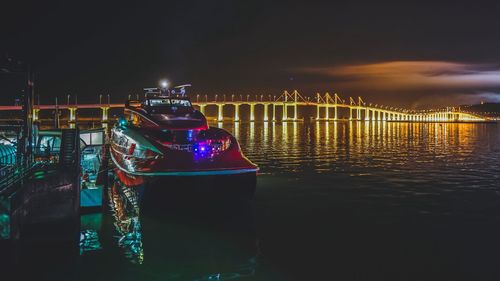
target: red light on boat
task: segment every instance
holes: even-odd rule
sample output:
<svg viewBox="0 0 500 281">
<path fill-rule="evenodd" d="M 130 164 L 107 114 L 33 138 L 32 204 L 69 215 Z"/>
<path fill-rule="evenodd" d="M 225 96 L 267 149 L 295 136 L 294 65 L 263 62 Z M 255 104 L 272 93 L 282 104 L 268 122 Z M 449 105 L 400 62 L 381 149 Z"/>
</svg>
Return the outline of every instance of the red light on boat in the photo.
<svg viewBox="0 0 500 281">
<path fill-rule="evenodd" d="M 136 146 L 135 142 L 134 144 L 133 142 L 130 146 L 128 153 L 128 155 L 132 155 L 134 153 Z"/>
</svg>

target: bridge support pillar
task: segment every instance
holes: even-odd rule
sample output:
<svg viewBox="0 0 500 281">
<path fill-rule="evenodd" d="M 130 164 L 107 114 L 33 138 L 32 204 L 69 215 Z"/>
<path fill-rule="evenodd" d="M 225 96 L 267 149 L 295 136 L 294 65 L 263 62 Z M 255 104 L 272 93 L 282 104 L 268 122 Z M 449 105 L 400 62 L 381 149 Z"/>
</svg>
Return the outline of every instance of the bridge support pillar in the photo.
<svg viewBox="0 0 500 281">
<path fill-rule="evenodd" d="M 255 107 L 255 104 L 253 103 L 251 104 L 250 105 L 250 120 L 251 122 L 255 121 L 254 111 Z"/>
<path fill-rule="evenodd" d="M 38 108 L 33 108 L 33 121 L 37 121 L 39 118 L 39 113 L 40 109 Z"/>
<path fill-rule="evenodd" d="M 264 108 L 264 121 L 267 122 L 268 120 L 268 104 L 263 104 Z"/>
<path fill-rule="evenodd" d="M 328 122 L 329 118 L 329 112 L 330 108 L 328 104 L 325 108 L 325 120 L 327 120 Z"/>
<path fill-rule="evenodd" d="M 220 122 L 224 121 L 223 112 L 223 108 L 224 104 L 219 104 L 217 105 L 218 107 L 218 114 L 217 121 Z"/>
<path fill-rule="evenodd" d="M 333 106 L 334 112 L 334 121 L 337 121 L 338 119 L 338 112 L 337 114 L 338 109 L 336 105 Z"/>
<path fill-rule="evenodd" d="M 365 121 L 370 121 L 370 110 L 367 108 L 365 108 Z"/>
<path fill-rule="evenodd" d="M 77 108 L 75 107 L 72 107 L 68 108 L 70 112 L 69 119 L 70 122 L 72 122 L 76 121 L 76 112 Z"/>
<path fill-rule="evenodd" d="M 206 105 L 202 104 L 201 106 L 200 104 L 200 112 L 203 114 L 205 114 L 205 109 Z"/>
<path fill-rule="evenodd" d="M 108 121 L 108 115 L 109 107 L 101 107 L 102 113 L 102 120 L 100 120 L 104 122 Z"/>
<path fill-rule="evenodd" d="M 316 116 L 316 120 L 319 120 L 320 118 L 320 106 L 318 105 L 316 105 L 316 114 L 317 112 Z"/>
<path fill-rule="evenodd" d="M 294 115 L 293 119 L 294 121 L 298 120 L 298 107 L 296 103 L 295 102 L 293 106 L 294 108 Z"/>
<path fill-rule="evenodd" d="M 349 120 L 352 120 L 353 118 L 353 109 L 351 108 L 349 108 Z"/>
<path fill-rule="evenodd" d="M 272 108 L 273 111 L 272 116 L 272 121 L 275 122 L 276 120 L 276 105 L 274 102 L 272 105 L 273 110 Z"/>
<path fill-rule="evenodd" d="M 235 111 L 234 120 L 235 122 L 239 122 L 240 121 L 239 112 L 239 104 L 235 104 L 235 106 L 234 113 Z"/>
<path fill-rule="evenodd" d="M 288 119 L 287 116 L 287 104 L 285 103 L 283 103 L 283 112 L 282 121 L 286 121 Z"/>
</svg>

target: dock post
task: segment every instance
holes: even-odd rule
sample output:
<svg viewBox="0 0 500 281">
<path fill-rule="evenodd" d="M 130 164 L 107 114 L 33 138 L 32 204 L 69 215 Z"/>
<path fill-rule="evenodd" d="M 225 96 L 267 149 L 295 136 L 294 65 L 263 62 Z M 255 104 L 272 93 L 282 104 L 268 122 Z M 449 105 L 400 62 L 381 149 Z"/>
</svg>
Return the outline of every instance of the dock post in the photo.
<svg viewBox="0 0 500 281">
<path fill-rule="evenodd" d="M 104 106 L 106 107 L 101 107 L 102 113 L 102 120 L 103 122 L 108 121 L 108 116 L 109 106 Z"/>
<path fill-rule="evenodd" d="M 275 122 L 276 120 L 276 105 L 273 101 L 273 108 L 272 121 Z"/>
</svg>

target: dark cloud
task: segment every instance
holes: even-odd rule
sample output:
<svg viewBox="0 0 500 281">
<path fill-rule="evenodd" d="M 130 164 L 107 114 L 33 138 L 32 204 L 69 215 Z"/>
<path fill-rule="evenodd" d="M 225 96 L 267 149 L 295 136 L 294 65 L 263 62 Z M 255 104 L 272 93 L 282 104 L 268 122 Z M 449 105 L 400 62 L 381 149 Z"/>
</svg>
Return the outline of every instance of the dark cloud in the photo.
<svg viewBox="0 0 500 281">
<path fill-rule="evenodd" d="M 294 69 L 365 65 L 369 62 L 419 61 L 451 63 L 460 61 L 466 67 L 442 65 L 417 75 L 432 75 L 437 83 L 450 84 L 452 78 L 461 79 L 456 71 L 463 71 L 472 86 L 466 86 L 466 92 L 495 93 L 487 75 L 489 63 L 500 63 L 500 48 L 498 4 L 477 1 L 468 4 L 445 1 L 428 2 L 415 0 L 394 2 L 376 1 L 185 1 L 139 1 L 132 3 L 109 1 L 92 2 L 52 1 L 13 1 L 3 6 L 0 21 L 0 51 L 30 62 L 37 70 L 37 92 L 46 100 L 69 93 L 77 94 L 82 102 L 95 101 L 99 93 L 110 93 L 115 100 L 123 99 L 130 93 L 138 93 L 142 87 L 156 84 L 163 76 L 176 83 L 192 82 L 194 91 L 201 93 L 279 93 L 284 89 L 295 88 L 306 94 L 327 90 L 358 79 L 355 75 L 339 75 L 335 77 L 323 72 L 289 72 Z M 347 95 L 364 95 L 381 103 L 392 96 L 350 88 L 340 89 Z M 398 103 L 413 103 L 417 97 L 410 92 L 398 95 Z M 479 71 L 480 75 L 470 76 L 467 71 Z M 2 93 L 2 101 L 12 100 Z M 453 87 L 454 92 L 462 87 Z"/>
</svg>

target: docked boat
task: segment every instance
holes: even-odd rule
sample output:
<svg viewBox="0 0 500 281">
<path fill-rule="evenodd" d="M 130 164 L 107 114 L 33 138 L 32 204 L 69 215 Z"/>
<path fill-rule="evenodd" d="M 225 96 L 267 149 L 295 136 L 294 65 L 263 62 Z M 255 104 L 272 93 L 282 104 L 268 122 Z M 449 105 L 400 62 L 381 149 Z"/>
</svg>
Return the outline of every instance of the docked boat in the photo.
<svg viewBox="0 0 500 281">
<path fill-rule="evenodd" d="M 225 130 L 209 126 L 206 118 L 201 112 L 195 109 L 183 90 L 179 93 L 156 89 L 149 89 L 143 100 L 128 100 L 125 106 L 124 115 L 111 130 L 111 157 L 119 172 L 120 177 L 136 180 L 141 183 L 147 178 L 173 176 L 191 177 L 196 176 L 226 176 L 237 175 L 244 176 L 254 181 L 259 168 L 244 156 L 236 139 Z"/>
</svg>

